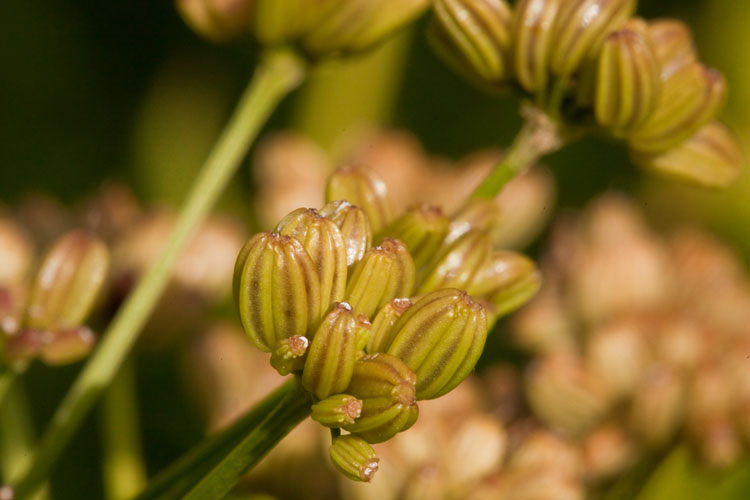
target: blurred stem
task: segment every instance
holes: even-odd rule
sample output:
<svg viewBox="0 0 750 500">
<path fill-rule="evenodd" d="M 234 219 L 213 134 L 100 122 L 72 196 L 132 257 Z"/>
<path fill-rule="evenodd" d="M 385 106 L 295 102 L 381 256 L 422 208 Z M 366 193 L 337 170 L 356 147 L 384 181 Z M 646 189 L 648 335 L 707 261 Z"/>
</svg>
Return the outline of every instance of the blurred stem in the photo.
<svg viewBox="0 0 750 500">
<path fill-rule="evenodd" d="M 269 424 L 268 420 L 273 418 L 275 425 L 288 425 L 288 431 L 309 413 L 310 404 L 309 397 L 302 391 L 297 380 L 293 379 L 280 387 L 254 406 L 251 410 L 228 427 L 205 439 L 155 478 L 136 500 L 161 500 L 182 498 L 197 486 L 199 482 L 217 468 L 241 443 L 254 434 L 268 431 L 260 430 L 261 426 Z M 297 409 L 301 413 L 296 416 L 296 423 L 289 422 L 285 424 L 278 418 L 279 410 L 287 406 L 300 404 L 304 401 L 303 407 Z M 269 450 L 283 436 L 279 436 L 276 442 L 271 443 L 263 453 Z M 255 462 L 261 457 L 257 455 Z"/>
<path fill-rule="evenodd" d="M 559 149 L 563 143 L 557 127 L 553 121 L 543 112 L 536 108 L 526 105 L 522 109 L 524 124 L 510 146 L 505 152 L 499 163 L 495 165 L 489 174 L 476 189 L 470 197 L 474 199 L 492 199 L 517 175 L 533 165 L 543 156 Z"/>
<path fill-rule="evenodd" d="M 7 480 L 28 465 L 29 460 L 32 454 L 35 440 L 31 417 L 29 413 L 28 403 L 21 379 L 9 381 L 4 401 L 0 404 L 0 466 L 2 470 L 2 477 Z M 45 487 L 34 496 L 34 500 L 43 500 L 49 498 L 49 490 Z"/>
<path fill-rule="evenodd" d="M 135 342 L 140 330 L 148 318 L 160 295 L 169 281 L 174 264 L 189 240 L 216 202 L 242 161 L 260 129 L 282 98 L 300 83 L 304 75 L 303 63 L 297 56 L 286 50 L 278 50 L 266 54 L 231 118 L 208 157 L 201 171 L 195 179 L 167 244 L 156 260 L 145 273 L 120 309 L 102 338 L 102 342 L 89 360 L 56 412 L 45 433 L 30 468 L 13 482 L 17 500 L 28 497 L 47 476 L 62 451 L 95 402 L 112 379 Z"/>
<path fill-rule="evenodd" d="M 286 395 L 281 399 L 258 425 L 232 447 L 231 451 L 198 482 L 183 499 L 188 500 L 200 500 L 212 498 L 222 498 L 231 491 L 243 475 L 255 465 L 294 428 L 310 415 L 312 401 L 310 395 L 301 385 L 296 378 L 294 384 Z"/>
<path fill-rule="evenodd" d="M 137 386 L 135 364 L 131 356 L 123 365 L 104 395 L 101 410 L 101 425 L 103 432 L 103 477 L 106 496 L 109 500 L 125 500 L 134 496 L 141 491 L 146 483 L 146 473 L 142 456 L 139 417 L 137 401 Z"/>
</svg>

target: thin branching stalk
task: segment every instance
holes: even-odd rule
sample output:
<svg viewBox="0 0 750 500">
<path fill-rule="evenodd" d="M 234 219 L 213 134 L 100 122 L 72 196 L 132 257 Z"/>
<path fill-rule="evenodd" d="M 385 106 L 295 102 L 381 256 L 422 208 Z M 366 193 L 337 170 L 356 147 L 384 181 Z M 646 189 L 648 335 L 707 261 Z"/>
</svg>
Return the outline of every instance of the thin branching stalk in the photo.
<svg viewBox="0 0 750 500">
<path fill-rule="evenodd" d="M 103 391 L 109 384 L 130 351 L 162 292 L 168 283 L 175 262 L 194 233 L 216 202 L 242 161 L 260 129 L 282 98 L 299 84 L 304 74 L 303 63 L 297 56 L 286 50 L 278 50 L 266 54 L 247 89 L 241 98 L 236 110 L 207 159 L 188 195 L 167 245 L 153 264 L 142 277 L 107 329 L 100 345 L 88 362 L 61 404 L 43 436 L 30 468 L 12 482 L 17 500 L 27 498 L 48 475 L 60 454 Z"/>
</svg>

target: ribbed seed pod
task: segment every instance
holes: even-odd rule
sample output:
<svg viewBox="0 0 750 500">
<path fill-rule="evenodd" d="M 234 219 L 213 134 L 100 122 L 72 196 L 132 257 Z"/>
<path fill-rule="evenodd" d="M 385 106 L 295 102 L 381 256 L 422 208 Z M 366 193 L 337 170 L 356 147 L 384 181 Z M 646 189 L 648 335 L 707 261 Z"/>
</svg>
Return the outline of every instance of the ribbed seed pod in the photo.
<svg viewBox="0 0 750 500">
<path fill-rule="evenodd" d="M 391 343 L 393 335 L 396 333 L 393 327 L 398 320 L 412 305 L 412 301 L 407 298 L 395 298 L 379 310 L 373 321 L 371 337 L 367 347 L 367 353 L 384 352 L 387 347 Z"/>
<path fill-rule="evenodd" d="M 295 336 L 305 336 L 316 326 L 321 315 L 321 302 L 320 285 L 314 263 L 299 241 L 287 236 L 264 232 L 254 235 L 242 249 L 235 264 L 234 283 L 235 298 L 244 330 L 258 349 L 268 353 L 276 346 L 278 341 Z"/>
<path fill-rule="evenodd" d="M 417 374 L 417 399 L 432 399 L 447 393 L 461 382 L 473 369 L 483 349 L 489 326 L 484 308 L 463 291 L 454 289 L 446 289 L 429 293 L 418 300 L 394 325 L 395 334 L 390 342 L 382 347 L 386 352 L 399 358 Z"/>
<path fill-rule="evenodd" d="M 663 152 L 683 142 L 712 120 L 725 103 L 727 92 L 726 80 L 719 72 L 709 69 L 695 62 L 685 67 L 663 82 L 661 96 L 654 112 L 639 130 L 633 132 L 629 139 L 631 147 L 638 152 L 652 154 Z"/>
<path fill-rule="evenodd" d="M 363 439 L 355 435 L 336 436 L 329 450 L 329 454 L 332 462 L 337 469 L 348 478 L 357 481 L 370 482 L 378 470 L 379 460 L 371 446 Z"/>
<path fill-rule="evenodd" d="M 356 328 L 355 332 L 357 340 L 357 355 L 360 356 L 364 355 L 364 350 L 370 341 L 373 331 L 373 325 L 365 315 L 360 314 L 355 317 L 356 324 Z"/>
<path fill-rule="evenodd" d="M 302 47 L 311 54 L 316 55 L 332 52 L 356 52 L 367 48 L 414 18 L 428 6 L 429 0 L 339 0 L 335 8 L 328 11 L 326 16 L 314 25 L 302 39 Z"/>
<path fill-rule="evenodd" d="M 491 251 L 491 242 L 488 235 L 484 232 L 479 230 L 470 230 L 440 252 L 427 267 L 426 275 L 418 288 L 417 294 L 421 294 L 447 287 L 463 289 L 467 288 L 480 268 L 486 261 Z"/>
<path fill-rule="evenodd" d="M 332 302 L 337 302 L 343 299 L 346 286 L 347 270 L 347 258 L 345 245 L 338 226 L 332 221 L 324 217 L 313 209 L 300 208 L 290 213 L 280 221 L 275 230 L 278 234 L 295 238 L 302 244 L 315 265 L 319 278 L 321 298 L 321 315 L 325 313 Z"/>
<path fill-rule="evenodd" d="M 304 366 L 306 353 L 310 343 L 307 337 L 297 335 L 287 338 L 278 340 L 272 352 L 270 362 L 273 367 L 283 376 L 293 372 L 301 371 Z"/>
<path fill-rule="evenodd" d="M 726 187 L 732 184 L 738 176 L 744 163 L 743 155 L 733 134 L 721 123 L 715 121 L 703 127 L 693 136 L 682 143 L 662 153 L 653 155 L 641 154 L 633 154 L 634 162 L 648 169 L 677 178 L 709 187 Z"/>
<path fill-rule="evenodd" d="M 550 57 L 550 66 L 552 73 L 560 77 L 567 77 L 576 73 L 586 61 L 594 59 L 598 53 L 606 37 L 609 33 L 622 27 L 635 8 L 636 0 L 568 0 L 562 3 L 556 18 Z"/>
<path fill-rule="evenodd" d="M 27 306 L 26 326 L 32 329 L 43 331 L 54 331 L 74 328 L 80 326 L 89 314 L 107 276 L 109 265 L 109 253 L 104 243 L 97 238 L 82 231 L 71 231 L 57 241 L 44 259 L 32 287 Z"/>
<path fill-rule="evenodd" d="M 541 287 L 541 276 L 532 260 L 521 254 L 508 251 L 495 251 L 487 260 L 474 277 L 468 291 L 473 297 L 484 296 L 492 306 L 490 313 L 495 317 L 501 316 L 521 306 L 533 297 Z"/>
<path fill-rule="evenodd" d="M 360 167 L 351 166 L 339 168 L 329 177 L 326 188 L 326 203 L 339 200 L 345 200 L 362 208 L 367 216 L 373 233 L 378 233 L 390 223 L 393 217 L 393 209 L 384 183 L 372 172 Z"/>
<path fill-rule="evenodd" d="M 512 55 L 512 65 L 519 84 L 529 93 L 536 93 L 546 89 L 549 78 L 549 64 L 552 45 L 555 41 L 552 36 L 558 11 L 565 0 L 520 0 L 515 7 L 516 14 L 513 26 L 511 51 Z"/>
<path fill-rule="evenodd" d="M 372 239 L 372 232 L 368 218 L 363 209 L 344 200 L 339 200 L 328 203 L 320 210 L 320 214 L 333 221 L 338 226 L 343 239 L 346 250 L 347 260 L 347 265 L 350 266 L 362 259 L 366 251 L 371 247 Z"/>
<path fill-rule="evenodd" d="M 388 236 L 399 239 L 406 244 L 417 268 L 426 264 L 438 251 L 448 231 L 450 221 L 443 213 L 440 207 L 422 204 L 410 209 L 391 223 L 383 233 Z"/>
<path fill-rule="evenodd" d="M 689 27 L 680 21 L 670 19 L 654 20 L 648 24 L 649 33 L 661 68 L 661 80 L 667 80 L 676 72 L 682 68 L 697 61 L 697 57 L 691 32 Z"/>
<path fill-rule="evenodd" d="M 339 428 L 346 424 L 353 424 L 360 417 L 362 410 L 362 401 L 353 396 L 346 394 L 336 394 L 328 397 L 312 405 L 311 418 L 317 422 L 327 427 L 334 428 Z"/>
<path fill-rule="evenodd" d="M 352 423 L 344 424 L 343 428 L 358 435 L 370 443 L 378 443 L 388 440 L 396 434 L 411 427 L 418 418 L 418 408 L 416 400 L 416 388 L 417 376 L 399 358 L 383 353 L 378 353 L 364 357 L 355 363 L 354 371 L 347 391 L 362 401 L 361 415 Z"/>
<path fill-rule="evenodd" d="M 606 39 L 598 60 L 598 73 L 596 86 L 595 113 L 598 123 L 603 127 L 610 129 L 614 135 L 621 136 L 626 132 L 640 127 L 653 112 L 657 104 L 661 88 L 660 67 L 655 51 L 649 40 L 647 27 L 642 20 L 633 20 L 627 24 L 625 28 L 609 35 Z"/>
<path fill-rule="evenodd" d="M 487 233 L 492 240 L 494 231 L 499 227 L 501 220 L 501 213 L 500 208 L 494 200 L 482 199 L 468 201 L 456 214 L 451 217 L 450 229 L 445 241 L 446 244 L 450 244 L 466 233 L 471 230 L 478 230 Z"/>
<path fill-rule="evenodd" d="M 332 306 L 331 310 L 322 321 L 312 340 L 302 374 L 302 385 L 320 399 L 339 393 L 343 393 L 349 384 L 356 359 L 357 338 L 356 333 L 356 321 L 351 308 L 347 303 L 337 303 Z"/>
<path fill-rule="evenodd" d="M 404 242 L 386 237 L 380 245 L 369 250 L 361 261 L 356 264 L 352 272 L 347 286 L 346 297 L 356 313 L 372 318 L 377 310 L 395 298 L 409 296 L 413 290 L 415 278 L 415 269 L 413 260 Z"/>
<path fill-rule="evenodd" d="M 437 0 L 434 4 L 434 17 L 430 28 L 431 40 L 435 49 L 450 65 L 470 79 L 484 85 L 496 88 L 504 85 L 509 77 L 509 64 L 511 35 L 512 10 L 504 0 Z"/>
</svg>

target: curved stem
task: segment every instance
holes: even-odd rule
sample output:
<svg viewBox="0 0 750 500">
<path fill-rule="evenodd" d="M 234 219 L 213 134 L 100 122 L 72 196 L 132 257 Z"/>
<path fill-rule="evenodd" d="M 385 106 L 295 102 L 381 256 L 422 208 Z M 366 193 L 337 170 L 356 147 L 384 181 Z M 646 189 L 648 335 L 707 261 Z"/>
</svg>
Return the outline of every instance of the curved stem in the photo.
<svg viewBox="0 0 750 500">
<path fill-rule="evenodd" d="M 183 497 L 165 497 L 165 500 L 169 498 L 183 498 L 187 500 L 200 500 L 212 498 L 224 498 L 231 490 L 245 473 L 250 469 L 285 436 L 310 414 L 312 401 L 309 393 L 304 389 L 296 378 L 293 387 L 278 403 L 271 412 L 223 457 L 221 461 L 215 466 Z"/>
<path fill-rule="evenodd" d="M 210 471 L 250 432 L 257 426 L 291 393 L 297 391 L 297 384 L 296 380 L 291 380 L 267 396 L 244 415 L 229 426 L 215 434 L 206 438 L 171 465 L 157 475 L 148 485 L 146 489 L 135 500 L 149 500 L 173 498 L 181 498 L 186 494 Z"/>
<path fill-rule="evenodd" d="M 212 207 L 237 169 L 263 124 L 281 99 L 301 82 L 303 75 L 302 61 L 292 53 L 282 50 L 267 54 L 237 106 L 236 111 L 223 131 L 191 188 L 167 245 L 153 264 L 143 276 L 118 313 L 103 336 L 103 341 L 88 362 L 56 412 L 43 437 L 31 466 L 25 474 L 12 483 L 17 499 L 26 498 L 47 476 L 63 449 L 104 389 L 109 384 L 132 347 L 170 277 L 172 269 L 181 252 Z"/>
<path fill-rule="evenodd" d="M 502 159 L 475 190 L 470 197 L 474 199 L 492 199 L 519 173 L 525 170 L 534 164 L 543 156 L 559 149 L 562 145 L 562 140 L 555 124 L 539 109 L 526 106 L 521 110 L 524 117 L 524 124 L 511 145 L 506 151 Z"/>
</svg>

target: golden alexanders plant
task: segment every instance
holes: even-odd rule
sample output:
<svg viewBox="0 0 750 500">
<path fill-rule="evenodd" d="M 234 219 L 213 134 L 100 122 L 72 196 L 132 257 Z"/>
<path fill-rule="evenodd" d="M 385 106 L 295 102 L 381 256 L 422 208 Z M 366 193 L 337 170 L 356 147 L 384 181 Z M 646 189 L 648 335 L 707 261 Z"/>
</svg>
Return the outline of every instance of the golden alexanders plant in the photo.
<svg viewBox="0 0 750 500">
<path fill-rule="evenodd" d="M 368 444 L 382 442 L 411 427 L 419 415 L 417 400 L 438 398 L 453 389 L 475 368 L 493 320 L 527 301 L 539 287 L 539 276 L 532 262 L 517 253 L 494 250 L 488 232 L 501 221 L 496 205 L 479 200 L 470 201 L 450 220 L 439 207 L 418 206 L 397 217 L 393 212 L 384 183 L 371 172 L 359 167 L 345 167 L 330 175 L 326 192 L 326 205 L 321 210 L 299 209 L 284 217 L 274 231 L 252 236 L 237 258 L 234 281 L 235 297 L 244 329 L 257 349 L 271 353 L 271 363 L 282 375 L 293 373 L 313 399 L 311 410 L 313 419 L 334 430 L 331 460 L 348 477 L 364 481 L 371 479 L 377 459 Z M 376 232 L 377 245 L 366 250 Z M 340 437 L 341 429 L 350 433 Z"/>
<path fill-rule="evenodd" d="M 548 131 L 564 140 L 590 130 L 599 130 L 626 143 L 636 163 L 651 170 L 706 186 L 719 187 L 729 185 L 739 174 L 743 161 L 736 139 L 716 118 L 726 99 L 727 85 L 719 71 L 708 68 L 699 60 L 689 28 L 681 22 L 668 19 L 648 21 L 633 16 L 637 2 L 633 0 L 520 0 L 512 7 L 504 0 L 435 0 L 431 39 L 436 50 L 452 67 L 481 87 L 495 92 L 513 88 L 555 124 Z"/>
</svg>

